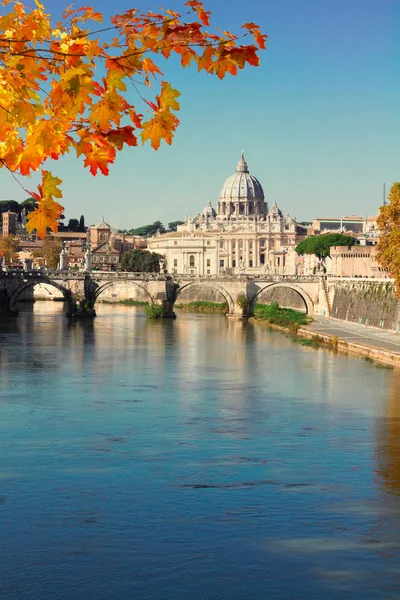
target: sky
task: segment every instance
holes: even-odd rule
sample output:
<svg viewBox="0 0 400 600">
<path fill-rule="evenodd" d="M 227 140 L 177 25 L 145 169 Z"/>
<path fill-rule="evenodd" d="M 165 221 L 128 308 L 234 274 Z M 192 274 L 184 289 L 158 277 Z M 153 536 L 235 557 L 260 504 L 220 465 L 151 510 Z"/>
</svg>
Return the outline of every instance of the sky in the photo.
<svg viewBox="0 0 400 600">
<path fill-rule="evenodd" d="M 103 218 L 114 227 L 129 229 L 158 220 L 167 223 L 201 211 L 210 199 L 216 207 L 223 182 L 234 172 L 243 149 L 251 172 L 262 184 L 267 202 L 271 205 L 276 200 L 280 209 L 301 221 L 315 218 L 356 215 L 369 216 L 376 214 L 382 202 L 384 181 L 387 188 L 400 179 L 400 0 L 224 0 L 204 0 L 205 7 L 212 11 L 212 26 L 237 33 L 244 22 L 255 21 L 268 36 L 267 50 L 261 53 L 261 65 L 249 68 L 221 81 L 194 68 L 182 69 L 176 60 L 163 64 L 164 78 L 181 92 L 180 126 L 171 147 L 165 144 L 156 153 L 149 145 L 126 149 L 119 153 L 108 177 L 100 175 L 93 177 L 74 154 L 45 166 L 63 180 L 63 203 L 67 219 L 85 214 L 86 224 L 95 224 Z M 161 7 L 182 10 L 183 0 L 93 0 L 87 2 L 108 16 L 134 7 L 156 11 Z M 0 177 L 2 199 L 24 200 L 26 195 L 3 168 Z M 71 2 L 58 0 L 43 0 L 48 12 L 58 12 Z M 146 115 L 146 107 L 133 91 L 130 100 Z M 37 185 L 39 177 L 23 182 L 29 190 Z"/>
</svg>

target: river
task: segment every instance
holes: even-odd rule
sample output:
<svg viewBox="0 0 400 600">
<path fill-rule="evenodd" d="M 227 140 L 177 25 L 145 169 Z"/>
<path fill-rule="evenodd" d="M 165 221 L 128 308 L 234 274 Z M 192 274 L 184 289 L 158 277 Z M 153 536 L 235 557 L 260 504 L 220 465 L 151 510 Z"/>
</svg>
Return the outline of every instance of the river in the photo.
<svg viewBox="0 0 400 600">
<path fill-rule="evenodd" d="M 300 347 L 282 334 L 261 326 L 227 321 L 223 316 L 179 313 L 176 321 L 148 322 L 142 309 L 102 305 L 95 321 L 70 323 L 62 316 L 63 304 L 38 301 L 34 307 L 25 306 L 17 319 L 0 323 L 0 600 L 134 600 L 400 599 L 400 371 L 378 368 L 362 359 L 337 355 L 328 350 Z"/>
</svg>

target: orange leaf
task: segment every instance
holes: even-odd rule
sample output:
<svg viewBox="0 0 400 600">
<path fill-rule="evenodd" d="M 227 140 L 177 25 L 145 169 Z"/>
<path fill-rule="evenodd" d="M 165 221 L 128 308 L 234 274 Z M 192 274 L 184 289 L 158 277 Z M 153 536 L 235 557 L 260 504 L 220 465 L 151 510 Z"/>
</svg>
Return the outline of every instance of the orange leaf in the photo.
<svg viewBox="0 0 400 600">
<path fill-rule="evenodd" d="M 163 139 L 170 145 L 172 142 L 173 134 L 180 120 L 167 110 L 157 112 L 154 118 L 144 124 L 143 125 L 143 131 L 141 132 L 142 142 L 145 143 L 148 139 L 151 143 L 151 146 L 156 150 L 159 148 L 161 140 Z"/>
<path fill-rule="evenodd" d="M 41 164 L 43 160 L 44 156 L 42 151 L 40 147 L 37 147 L 32 144 L 28 144 L 20 156 L 19 165 L 18 164 L 21 175 L 29 175 L 31 170 L 36 171 Z"/>
<path fill-rule="evenodd" d="M 115 148 L 109 145 L 104 144 L 102 145 L 92 145 L 90 151 L 85 152 L 86 156 L 84 163 L 84 167 L 90 167 L 90 172 L 94 177 L 99 169 L 103 175 L 107 176 L 109 173 L 109 164 L 112 164 L 114 162 L 116 154 Z"/>
<path fill-rule="evenodd" d="M 156 73 L 163 74 L 161 70 L 156 66 L 152 60 L 148 58 L 144 58 L 143 61 L 142 66 L 145 73 L 152 73 L 153 75 Z"/>
<path fill-rule="evenodd" d="M 63 207 L 52 199 L 43 199 L 38 202 L 37 208 L 27 216 L 27 222 L 26 226 L 29 233 L 36 229 L 38 237 L 42 239 L 46 236 L 47 228 L 49 228 L 53 231 L 56 232 L 58 228 L 58 220 L 63 212 Z"/>
<path fill-rule="evenodd" d="M 133 133 L 133 126 L 124 126 L 124 127 L 116 129 L 109 131 L 106 135 L 108 142 L 117 148 L 118 150 L 122 150 L 124 143 L 129 146 L 137 146 L 137 137 Z"/>
</svg>

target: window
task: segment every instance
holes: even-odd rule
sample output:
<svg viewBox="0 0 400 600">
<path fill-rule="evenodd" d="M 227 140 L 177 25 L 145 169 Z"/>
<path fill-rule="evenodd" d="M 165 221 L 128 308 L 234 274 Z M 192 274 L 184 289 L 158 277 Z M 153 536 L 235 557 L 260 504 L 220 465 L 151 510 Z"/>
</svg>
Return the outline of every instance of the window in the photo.
<svg viewBox="0 0 400 600">
<path fill-rule="evenodd" d="M 191 255 L 189 259 L 189 265 L 190 267 L 194 267 L 195 265 L 195 259 L 194 255 Z"/>
<path fill-rule="evenodd" d="M 253 261 L 251 260 L 249 260 L 249 267 L 253 267 Z"/>
<path fill-rule="evenodd" d="M 106 235 L 105 233 L 101 233 L 100 236 L 100 242 L 105 242 L 106 240 Z"/>
<path fill-rule="evenodd" d="M 244 214 L 244 206 L 245 205 L 241 204 L 239 206 L 239 212 L 240 214 Z"/>
<path fill-rule="evenodd" d="M 236 249 L 235 248 L 235 241 L 232 241 L 232 250 Z"/>
<path fill-rule="evenodd" d="M 236 260 L 232 260 L 232 267 L 235 268 L 236 266 Z"/>
<path fill-rule="evenodd" d="M 104 262 L 104 256 L 100 256 L 100 262 Z"/>
<path fill-rule="evenodd" d="M 210 275 L 210 269 L 207 269 L 207 275 Z"/>
<path fill-rule="evenodd" d="M 174 266 L 176 267 L 178 263 L 177 259 L 174 259 Z"/>
<path fill-rule="evenodd" d="M 210 259 L 207 259 L 207 267 L 209 267 L 211 263 Z"/>
<path fill-rule="evenodd" d="M 224 240 L 220 240 L 220 248 L 223 249 L 224 247 Z"/>
<path fill-rule="evenodd" d="M 114 256 L 112 260 L 113 260 L 114 263 L 117 263 L 118 259 L 117 256 Z"/>
<path fill-rule="evenodd" d="M 260 246 L 263 247 L 265 246 L 265 239 L 260 239 Z"/>
<path fill-rule="evenodd" d="M 95 256 L 92 256 L 92 262 L 97 262 L 97 256 L 93 255 Z"/>
<path fill-rule="evenodd" d="M 177 241 L 174 241 L 174 245 L 177 245 Z"/>
<path fill-rule="evenodd" d="M 224 260 L 220 260 L 220 268 L 224 268 Z"/>
<path fill-rule="evenodd" d="M 263 265 L 265 264 L 265 256 L 264 254 L 260 254 L 260 264 Z"/>
</svg>

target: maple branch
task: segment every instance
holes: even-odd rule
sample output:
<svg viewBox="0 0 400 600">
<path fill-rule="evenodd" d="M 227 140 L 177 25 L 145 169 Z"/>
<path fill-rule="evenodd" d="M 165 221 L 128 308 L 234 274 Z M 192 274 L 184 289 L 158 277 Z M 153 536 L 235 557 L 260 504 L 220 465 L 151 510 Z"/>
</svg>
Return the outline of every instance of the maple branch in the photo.
<svg viewBox="0 0 400 600">
<path fill-rule="evenodd" d="M 117 60 L 134 56 L 139 56 L 148 53 L 158 53 L 165 49 L 180 47 L 190 48 L 203 47 L 216 47 L 222 45 L 226 45 L 240 40 L 248 36 L 250 33 L 246 33 L 241 36 L 236 36 L 228 40 L 221 40 L 217 41 L 189 43 L 179 42 L 171 42 L 163 46 L 159 46 L 155 48 L 150 48 L 143 50 L 138 50 L 131 53 L 114 57 L 107 54 L 97 57 L 100 59 L 104 59 Z M 46 52 L 54 55 L 56 54 L 63 57 L 86 58 L 88 54 L 82 53 L 67 53 L 55 50 L 51 50 L 46 48 L 37 48 L 19 52 L 0 52 L 1 53 L 13 56 L 25 56 L 29 58 L 40 58 L 44 60 L 51 61 L 51 59 L 45 57 L 37 54 L 39 52 Z M 62 59 L 53 58 L 54 62 L 61 60 Z M 26 53 L 33 52 L 33 56 Z"/>
<path fill-rule="evenodd" d="M 31 192 L 25 188 L 16 176 L 14 172 L 9 168 L 4 159 L 0 158 L 0 163 L 2 163 L 5 168 L 11 173 L 11 175 L 13 178 L 17 183 L 24 191 L 26 193 L 30 196 L 31 196 Z"/>
</svg>

